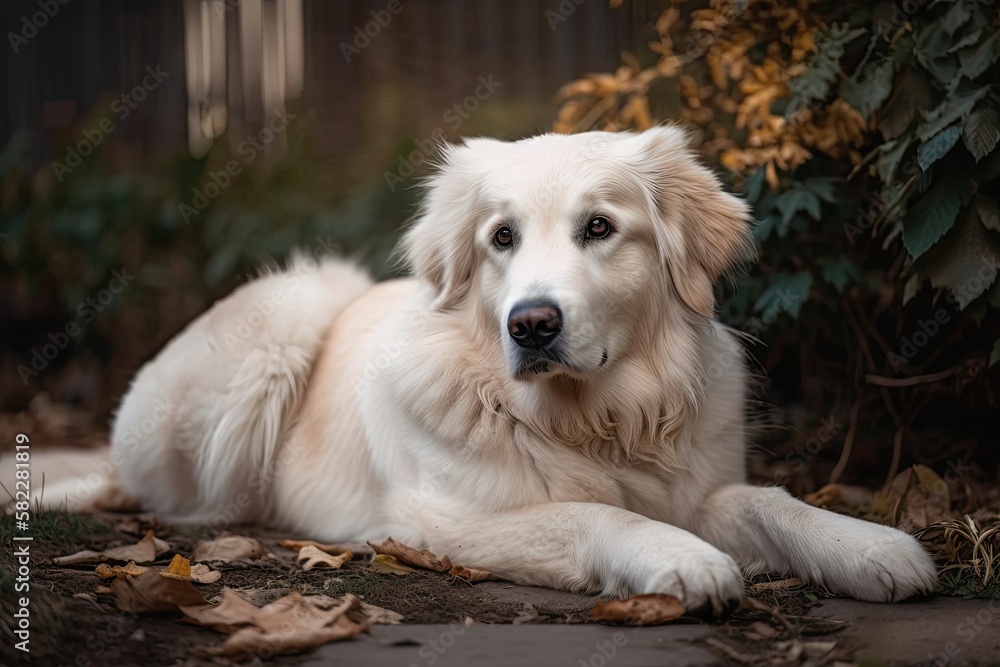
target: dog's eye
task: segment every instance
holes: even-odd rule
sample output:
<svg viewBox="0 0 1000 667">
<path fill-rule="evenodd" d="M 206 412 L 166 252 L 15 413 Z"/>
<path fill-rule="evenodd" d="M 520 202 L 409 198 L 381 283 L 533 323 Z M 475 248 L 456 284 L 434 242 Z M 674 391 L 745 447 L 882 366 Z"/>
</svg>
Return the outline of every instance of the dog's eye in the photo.
<svg viewBox="0 0 1000 667">
<path fill-rule="evenodd" d="M 610 221 L 606 218 L 602 216 L 597 216 L 589 220 L 586 231 L 586 239 L 600 239 L 609 236 L 612 231 L 612 227 Z"/>
<path fill-rule="evenodd" d="M 512 243 L 513 238 L 512 233 L 509 227 L 503 226 L 494 233 L 494 244 L 499 248 L 508 248 Z"/>
</svg>

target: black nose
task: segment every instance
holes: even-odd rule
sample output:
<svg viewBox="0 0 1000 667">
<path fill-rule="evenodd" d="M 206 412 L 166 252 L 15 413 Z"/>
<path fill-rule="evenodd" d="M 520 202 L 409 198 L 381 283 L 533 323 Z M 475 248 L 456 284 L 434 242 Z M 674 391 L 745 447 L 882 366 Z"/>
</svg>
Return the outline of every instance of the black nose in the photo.
<svg viewBox="0 0 1000 667">
<path fill-rule="evenodd" d="M 527 348 L 544 348 L 551 344 L 557 337 L 561 329 L 561 311 L 556 305 L 546 302 L 533 302 L 521 302 L 512 308 L 508 317 L 508 330 L 511 336 L 519 346 Z"/>
</svg>

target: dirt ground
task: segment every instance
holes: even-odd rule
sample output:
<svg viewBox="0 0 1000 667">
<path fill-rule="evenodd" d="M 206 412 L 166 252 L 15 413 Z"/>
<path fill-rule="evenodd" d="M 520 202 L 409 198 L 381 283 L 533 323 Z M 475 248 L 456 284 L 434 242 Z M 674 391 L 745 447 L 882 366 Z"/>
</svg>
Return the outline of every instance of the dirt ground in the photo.
<svg viewBox="0 0 1000 667">
<path fill-rule="evenodd" d="M 176 614 L 134 614 L 117 610 L 113 596 L 95 592 L 102 583 L 91 565 L 56 567 L 51 559 L 87 549 L 96 550 L 135 543 L 148 529 L 170 544 L 170 549 L 159 555 L 155 565 L 166 565 L 174 554 L 190 555 L 199 540 L 214 536 L 202 530 L 161 524 L 147 517 L 111 514 L 86 517 L 49 511 L 33 516 L 35 538 L 31 544 L 31 658 L 11 649 L 13 641 L 5 628 L 2 664 L 72 665 L 82 667 L 101 665 L 206 665 L 231 663 L 199 655 L 199 647 L 218 646 L 225 637 L 214 630 L 176 621 Z M 258 536 L 275 557 L 249 563 L 212 564 L 223 574 L 218 582 L 196 586 L 212 602 L 226 585 L 261 607 L 292 591 L 338 597 L 350 592 L 368 603 L 398 612 L 414 631 L 378 626 L 349 651 L 374 651 L 355 658 L 367 664 L 385 656 L 390 647 L 412 646 L 424 651 L 435 643 L 412 638 L 435 628 L 472 628 L 471 637 L 483 634 L 482 642 L 511 647 L 502 630 L 485 630 L 486 626 L 576 625 L 590 623 L 594 598 L 494 581 L 473 584 L 445 573 L 419 571 L 401 575 L 374 572 L 367 558 L 354 559 L 338 570 L 323 569 L 304 571 L 295 561 L 295 552 L 278 546 L 280 540 L 291 536 L 247 531 L 238 534 Z M 822 592 L 805 587 L 760 581 L 746 588 L 753 606 L 739 610 L 723 622 L 685 617 L 670 625 L 668 633 L 682 650 L 676 657 L 692 651 L 689 664 L 814 665 L 852 664 L 864 643 L 849 622 L 810 613 L 824 598 Z M 299 665 L 320 657 L 333 660 L 345 652 L 346 641 L 300 655 L 269 658 L 274 665 Z M 13 603 L 11 549 L 5 547 L 3 565 L 3 614 L 5 627 L 10 623 Z M 609 631 L 592 625 L 594 633 L 577 636 L 553 629 L 552 635 L 526 635 L 542 645 L 559 638 L 573 646 Z M 10 516 L 0 519 L 0 535 L 8 546 L 15 528 Z M 436 656 L 419 652 L 424 665 L 436 662 Z M 463 665 L 461 653 L 453 652 L 450 660 Z M 990 623 L 1000 620 L 999 605 Z M 652 647 L 665 639 L 648 639 Z"/>
<path fill-rule="evenodd" d="M 295 561 L 295 552 L 278 545 L 282 539 L 308 537 L 236 528 L 235 533 L 259 538 L 275 557 L 251 563 L 212 563 L 222 576 L 214 583 L 196 585 L 199 593 L 214 603 L 225 586 L 261 607 L 291 592 L 336 598 L 351 593 L 367 603 L 401 613 L 402 625 L 378 625 L 356 639 L 328 644 L 298 655 L 266 657 L 270 665 L 342 664 L 438 667 L 475 665 L 542 664 L 546 667 L 611 667 L 608 646 L 624 631 L 627 642 L 616 655 L 613 666 L 726 664 L 731 665 L 1000 665 L 1000 579 L 990 573 L 1000 568 L 1000 552 L 996 547 L 1000 501 L 996 491 L 958 493 L 952 500 L 977 518 L 976 530 L 928 533 L 924 542 L 942 564 L 941 589 L 953 595 L 895 605 L 874 605 L 827 597 L 823 591 L 784 581 L 757 580 L 747 584 L 748 605 L 722 621 L 688 617 L 651 629 L 593 623 L 591 614 L 596 598 L 496 581 L 473 584 L 449 574 L 418 570 L 402 576 L 377 572 L 363 555 L 337 569 L 304 571 Z M 136 614 L 119 611 L 114 596 L 97 591 L 102 584 L 93 564 L 57 567 L 51 559 L 82 551 L 134 544 L 149 530 L 170 544 L 152 565 L 165 567 L 176 553 L 189 558 L 199 541 L 218 536 L 209 529 L 166 525 L 140 515 L 109 514 L 90 516 L 31 511 L 31 655 L 14 650 L 11 630 L 16 601 L 13 538 L 19 534 L 13 515 L 0 514 L 0 665 L 24 664 L 87 667 L 109 665 L 182 665 L 193 667 L 233 663 L 203 655 L 201 648 L 221 646 L 227 635 L 179 620 L 180 614 Z M 934 508 L 914 481 L 888 499 L 893 508 Z M 841 504 L 832 499 L 836 510 L 876 520 L 894 519 Z M 82 467 L 68 455 L 64 462 L 68 468 Z M 446 653 L 441 640 L 456 641 Z M 909 521 L 910 513 L 894 518 Z"/>
</svg>

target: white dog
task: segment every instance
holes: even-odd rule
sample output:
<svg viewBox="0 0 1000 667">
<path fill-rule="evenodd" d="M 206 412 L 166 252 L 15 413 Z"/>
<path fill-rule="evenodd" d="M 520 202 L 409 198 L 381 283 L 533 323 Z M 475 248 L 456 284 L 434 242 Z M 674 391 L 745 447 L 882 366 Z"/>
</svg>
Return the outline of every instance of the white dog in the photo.
<svg viewBox="0 0 1000 667">
<path fill-rule="evenodd" d="M 476 138 L 444 149 L 442 166 L 430 180 L 423 209 L 402 244 L 414 278 L 372 285 L 361 271 L 342 262 L 298 263 L 242 287 L 193 323 L 140 372 L 117 414 L 111 450 L 117 474 L 109 478 L 102 497 L 129 496 L 160 515 L 199 521 L 265 522 L 327 541 L 367 541 L 389 537 L 520 583 L 608 594 L 665 593 L 718 612 L 742 597 L 743 573 L 782 572 L 863 600 L 894 601 L 935 589 L 935 566 L 916 540 L 898 530 L 812 508 L 779 489 L 745 484 L 745 407 L 747 380 L 741 345 L 714 317 L 713 281 L 731 264 L 752 254 L 747 205 L 724 192 L 709 171 L 697 164 L 680 129 L 663 127 L 640 134 L 547 135 L 511 143 Z"/>
</svg>

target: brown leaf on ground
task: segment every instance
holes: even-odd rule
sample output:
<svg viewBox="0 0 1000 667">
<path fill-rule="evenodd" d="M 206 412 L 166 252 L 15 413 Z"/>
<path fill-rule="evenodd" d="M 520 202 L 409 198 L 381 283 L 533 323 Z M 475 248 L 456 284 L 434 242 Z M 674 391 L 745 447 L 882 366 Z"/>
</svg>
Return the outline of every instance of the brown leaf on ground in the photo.
<svg viewBox="0 0 1000 667">
<path fill-rule="evenodd" d="M 169 532 L 169 526 L 160 523 L 154 516 L 148 515 L 136 515 L 124 518 L 116 522 L 114 526 L 117 531 L 138 535 L 143 535 L 150 530 L 154 531 L 154 534 L 165 534 Z"/>
<path fill-rule="evenodd" d="M 198 543 L 192 556 L 191 561 L 207 561 L 230 562 L 236 561 L 249 562 L 260 560 L 270 553 L 260 540 L 249 537 L 229 535 L 224 535 L 213 540 L 204 540 Z"/>
<path fill-rule="evenodd" d="M 72 598 L 82 600 L 93 606 L 101 613 L 107 613 L 105 609 L 99 604 L 94 593 L 77 593 L 72 595 Z"/>
<path fill-rule="evenodd" d="M 512 623 L 518 625 L 531 623 L 539 619 L 539 614 L 536 608 L 531 603 L 525 602 L 521 611 L 512 621 Z"/>
<path fill-rule="evenodd" d="M 757 583 L 753 585 L 754 590 L 759 592 L 764 591 L 771 591 L 786 592 L 791 589 L 802 586 L 803 582 L 797 578 L 789 578 L 781 580 Z"/>
<path fill-rule="evenodd" d="M 397 612 L 370 604 L 363 602 L 361 604 L 361 610 L 366 618 L 373 624 L 400 624 L 404 618 L 403 615 Z"/>
<path fill-rule="evenodd" d="M 364 618 L 360 600 L 348 594 L 342 602 L 323 596 L 306 597 L 295 591 L 261 608 L 256 607 L 226 587 L 220 603 L 184 606 L 181 610 L 189 621 L 232 634 L 220 647 L 202 647 L 202 653 L 240 660 L 256 655 L 297 653 L 333 641 L 350 638 L 368 629 L 370 621 L 366 619 L 359 622 L 351 618 Z"/>
<path fill-rule="evenodd" d="M 181 610 L 189 621 L 229 634 L 252 622 L 261 612 L 266 607 L 258 607 L 228 587 L 224 587 L 218 603 L 201 603 L 190 606 L 183 606 Z"/>
<path fill-rule="evenodd" d="M 447 555 L 439 558 L 431 552 L 424 550 L 416 550 L 389 537 L 381 543 L 373 542 L 367 542 L 378 554 L 384 554 L 392 556 L 398 560 L 415 566 L 439 572 L 446 572 L 451 569 L 452 565 Z"/>
<path fill-rule="evenodd" d="M 204 597 L 196 590 L 190 582 L 160 576 L 160 572 L 152 569 L 148 569 L 139 576 L 113 579 L 110 586 L 112 594 L 119 609 L 123 611 L 136 612 L 173 612 L 183 605 L 196 605 L 205 603 Z"/>
<path fill-rule="evenodd" d="M 352 556 L 351 552 L 347 551 L 339 555 L 332 555 L 314 546 L 306 545 L 301 548 L 297 557 L 298 564 L 306 571 L 316 568 L 326 568 L 339 569 L 345 563 L 351 560 Z"/>
<path fill-rule="evenodd" d="M 592 611 L 592 617 L 594 621 L 615 622 L 622 622 L 634 625 L 654 625 L 667 623 L 683 616 L 685 612 L 685 607 L 678 599 L 672 596 L 660 594 L 644 594 L 621 600 L 599 600 L 595 605 Z"/>
<path fill-rule="evenodd" d="M 280 542 L 280 546 L 298 551 L 305 547 L 314 547 L 326 553 L 334 555 L 340 555 L 347 552 L 350 552 L 355 555 L 359 555 L 359 546 L 362 553 L 370 550 L 366 545 L 350 544 L 334 544 L 322 543 L 311 540 L 297 540 L 285 539 Z"/>
<path fill-rule="evenodd" d="M 168 566 L 167 571 L 160 573 L 164 576 L 169 576 L 183 580 L 190 580 L 191 564 L 189 560 L 177 553 L 173 558 Z"/>
<path fill-rule="evenodd" d="M 825 486 L 813 493 L 803 496 L 803 500 L 807 503 L 814 506 L 828 508 L 866 509 L 870 507 L 873 497 L 873 492 L 869 489 L 862 487 L 832 483 Z"/>
<path fill-rule="evenodd" d="M 125 565 L 116 565 L 112 566 L 105 563 L 98 564 L 94 572 L 101 578 L 106 579 L 114 577 L 121 578 L 125 578 L 129 576 L 138 576 L 149 568 L 136 565 L 135 561 L 130 561 Z"/>
<path fill-rule="evenodd" d="M 173 557 L 173 558 L 166 571 L 160 571 L 161 576 L 179 580 L 205 584 L 214 582 L 221 578 L 221 572 L 210 569 L 208 565 L 204 564 L 198 564 L 192 565 L 188 559 L 178 554 Z"/>
<path fill-rule="evenodd" d="M 88 550 L 83 551 L 67 556 L 54 558 L 53 561 L 56 566 L 61 566 L 92 563 L 112 560 L 139 563 L 150 563 L 156 560 L 156 556 L 170 548 L 169 544 L 155 537 L 152 531 L 147 531 L 146 535 L 136 544 L 110 548 L 99 552 Z"/>
<path fill-rule="evenodd" d="M 221 578 L 222 573 L 216 570 L 212 570 L 207 564 L 193 564 L 191 568 L 190 576 L 192 581 L 196 583 L 206 584 L 213 583 Z"/>
<path fill-rule="evenodd" d="M 393 574 L 401 576 L 417 571 L 416 569 L 404 564 L 391 555 L 385 554 L 377 554 L 369 564 L 373 570 L 385 574 Z"/>
<path fill-rule="evenodd" d="M 492 574 L 488 571 L 456 565 L 449 570 L 449 574 L 466 580 L 474 583 L 484 581 L 492 578 Z"/>
<path fill-rule="evenodd" d="M 933 469 L 920 464 L 916 464 L 899 473 L 885 490 L 876 492 L 872 504 L 873 512 L 905 532 L 911 532 L 925 528 L 929 525 L 951 517 L 951 504 L 948 484 Z"/>
</svg>

